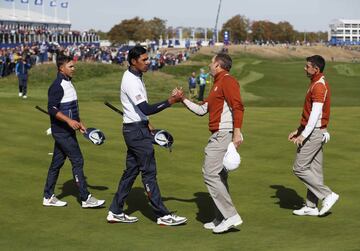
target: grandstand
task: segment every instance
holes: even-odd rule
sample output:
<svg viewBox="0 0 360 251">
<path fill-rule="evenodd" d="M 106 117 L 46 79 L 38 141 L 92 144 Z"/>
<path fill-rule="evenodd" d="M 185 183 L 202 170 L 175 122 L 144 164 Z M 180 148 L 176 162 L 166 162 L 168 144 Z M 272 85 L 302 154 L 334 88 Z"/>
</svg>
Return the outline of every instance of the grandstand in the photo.
<svg viewBox="0 0 360 251">
<path fill-rule="evenodd" d="M 0 47 L 15 47 L 24 44 L 34 44 L 44 42 L 58 44 L 64 46 L 76 44 L 94 45 L 99 46 L 100 43 L 98 35 L 93 32 L 80 32 L 71 30 L 71 24 L 69 20 L 63 20 L 32 11 L 18 10 L 15 13 L 8 9 L 4 8 L 0 8 Z"/>
</svg>

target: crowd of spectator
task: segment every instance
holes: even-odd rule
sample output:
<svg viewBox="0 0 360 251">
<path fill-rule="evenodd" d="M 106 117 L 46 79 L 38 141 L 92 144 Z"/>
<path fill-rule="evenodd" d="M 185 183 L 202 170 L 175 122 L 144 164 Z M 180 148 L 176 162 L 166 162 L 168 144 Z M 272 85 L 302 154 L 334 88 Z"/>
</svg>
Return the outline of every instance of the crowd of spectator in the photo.
<svg viewBox="0 0 360 251">
<path fill-rule="evenodd" d="M 4 77 L 14 73 L 16 62 L 23 57 L 25 57 L 27 62 L 32 66 L 39 64 L 48 63 L 56 61 L 56 55 L 62 53 L 73 56 L 75 61 L 92 62 L 97 62 L 107 64 L 118 64 L 122 65 L 126 64 L 128 51 L 132 46 L 110 47 L 101 47 L 93 45 L 71 45 L 64 47 L 54 43 L 50 43 L 42 42 L 31 46 L 27 45 L 23 45 L 13 48 L 0 48 L 0 77 Z M 160 69 L 166 65 L 176 65 L 187 60 L 194 51 L 186 49 L 179 51 L 174 50 L 168 51 L 155 48 L 155 50 L 148 46 L 148 53 L 150 57 L 150 70 L 153 71 Z"/>
<path fill-rule="evenodd" d="M 31 24 L 0 24 L 0 43 L 7 44 L 27 44 L 32 43 L 35 41 L 45 41 L 67 43 L 67 44 L 74 43 L 93 43 L 98 42 L 99 38 L 95 32 L 89 31 L 79 32 L 81 31 L 71 30 L 66 27 L 57 27 L 45 25 L 37 24 L 39 25 Z"/>
</svg>

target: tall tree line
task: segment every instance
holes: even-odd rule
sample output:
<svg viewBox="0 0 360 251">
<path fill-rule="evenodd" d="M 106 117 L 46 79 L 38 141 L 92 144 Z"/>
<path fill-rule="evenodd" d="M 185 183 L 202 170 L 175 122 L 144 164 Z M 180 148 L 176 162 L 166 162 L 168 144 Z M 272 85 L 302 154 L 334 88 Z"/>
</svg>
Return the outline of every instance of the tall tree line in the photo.
<svg viewBox="0 0 360 251">
<path fill-rule="evenodd" d="M 287 42 L 292 43 L 299 41 L 315 42 L 322 41 L 327 41 L 327 32 L 320 31 L 318 32 L 302 32 L 296 31 L 290 23 L 286 21 L 275 23 L 266 20 L 254 21 L 250 21 L 246 16 L 240 15 L 236 15 L 225 22 L 223 25 L 219 35 L 220 41 L 223 40 L 224 31 L 228 31 L 231 43 L 240 43 L 246 41 L 254 41 L 259 42 L 272 41 L 276 43 L 283 43 Z M 176 28 L 166 26 L 166 20 L 155 17 L 150 20 L 145 20 L 139 17 L 135 17 L 135 18 L 123 20 L 118 24 L 114 25 L 108 33 L 101 32 L 101 37 L 109 39 L 112 43 L 117 44 L 126 43 L 131 40 L 133 41 L 158 40 L 161 36 L 164 40 L 167 37 L 171 38 L 176 37 Z M 205 29 L 196 29 L 189 27 L 183 27 L 182 30 L 183 38 L 204 38 Z M 213 32 L 211 29 L 207 29 L 207 38 L 212 38 Z"/>
</svg>

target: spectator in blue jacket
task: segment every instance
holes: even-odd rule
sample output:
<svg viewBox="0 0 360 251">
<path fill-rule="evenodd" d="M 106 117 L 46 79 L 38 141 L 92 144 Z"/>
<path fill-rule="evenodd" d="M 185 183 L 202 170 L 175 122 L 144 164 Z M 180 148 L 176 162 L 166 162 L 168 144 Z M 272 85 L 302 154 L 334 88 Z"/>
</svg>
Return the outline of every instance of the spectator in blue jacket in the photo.
<svg viewBox="0 0 360 251">
<path fill-rule="evenodd" d="M 27 97 L 27 88 L 28 76 L 28 72 L 31 67 L 31 66 L 26 60 L 26 55 L 23 55 L 18 61 L 16 64 L 15 68 L 15 72 L 18 78 L 19 86 L 19 97 L 21 97 L 24 99 L 28 98 Z"/>
<path fill-rule="evenodd" d="M 197 81 L 196 77 L 196 73 L 194 72 L 192 72 L 192 73 L 188 80 L 189 88 L 189 95 L 191 99 L 197 95 L 196 83 Z"/>
<path fill-rule="evenodd" d="M 203 101 L 204 97 L 205 88 L 207 81 L 207 79 L 209 75 L 209 73 L 205 73 L 205 70 L 204 69 L 200 69 L 199 82 L 199 94 L 198 99 L 199 101 Z"/>
</svg>

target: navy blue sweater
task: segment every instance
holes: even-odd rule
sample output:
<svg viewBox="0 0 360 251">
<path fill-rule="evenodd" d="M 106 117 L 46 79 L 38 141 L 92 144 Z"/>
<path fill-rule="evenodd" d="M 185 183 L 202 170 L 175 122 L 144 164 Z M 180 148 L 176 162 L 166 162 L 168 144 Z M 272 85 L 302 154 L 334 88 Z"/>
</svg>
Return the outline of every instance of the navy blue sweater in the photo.
<svg viewBox="0 0 360 251">
<path fill-rule="evenodd" d="M 78 103 L 76 91 L 74 87 L 71 82 L 71 78 L 66 77 L 62 73 L 58 73 L 57 77 L 49 88 L 48 93 L 48 112 L 50 116 L 51 125 L 52 133 L 67 133 L 74 134 L 75 132 L 67 123 L 59 120 L 55 116 L 59 111 L 73 120 L 80 121 Z"/>
</svg>

